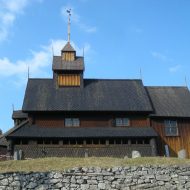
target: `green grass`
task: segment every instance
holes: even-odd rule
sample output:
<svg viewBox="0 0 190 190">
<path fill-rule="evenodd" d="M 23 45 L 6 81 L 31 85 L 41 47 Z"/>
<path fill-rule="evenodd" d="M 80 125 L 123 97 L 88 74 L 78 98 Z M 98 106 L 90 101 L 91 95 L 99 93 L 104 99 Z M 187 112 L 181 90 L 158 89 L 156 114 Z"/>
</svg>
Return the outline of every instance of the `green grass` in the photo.
<svg viewBox="0 0 190 190">
<path fill-rule="evenodd" d="M 76 167 L 94 167 L 96 166 L 106 168 L 117 166 L 129 166 L 133 165 L 137 166 L 142 165 L 190 165 L 190 159 L 186 159 L 168 158 L 159 157 L 153 158 L 147 157 L 132 159 L 123 159 L 106 157 L 102 158 L 90 157 L 92 158 L 51 158 L 35 159 L 31 160 L 15 161 L 4 161 L 0 162 L 0 173 L 8 172 L 21 171 L 29 172 L 30 171 L 41 171 L 39 172 L 55 170 L 58 171 L 62 171 L 65 169 Z"/>
</svg>

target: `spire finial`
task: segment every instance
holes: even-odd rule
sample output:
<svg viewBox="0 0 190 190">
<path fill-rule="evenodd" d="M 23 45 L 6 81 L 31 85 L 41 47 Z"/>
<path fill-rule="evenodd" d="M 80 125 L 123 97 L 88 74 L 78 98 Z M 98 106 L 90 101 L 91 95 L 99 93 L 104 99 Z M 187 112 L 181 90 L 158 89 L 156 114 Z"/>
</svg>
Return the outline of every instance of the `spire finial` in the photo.
<svg viewBox="0 0 190 190">
<path fill-rule="evenodd" d="M 71 22 L 70 21 L 71 13 L 71 9 L 69 9 L 67 10 L 68 16 L 68 41 L 70 44 L 70 26 Z"/>
</svg>

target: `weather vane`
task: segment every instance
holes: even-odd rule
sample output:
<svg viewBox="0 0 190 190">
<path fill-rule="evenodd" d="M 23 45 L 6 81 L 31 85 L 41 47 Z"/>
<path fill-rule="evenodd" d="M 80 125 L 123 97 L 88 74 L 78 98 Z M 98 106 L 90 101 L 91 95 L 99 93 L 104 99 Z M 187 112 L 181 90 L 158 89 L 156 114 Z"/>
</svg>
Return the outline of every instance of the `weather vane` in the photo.
<svg viewBox="0 0 190 190">
<path fill-rule="evenodd" d="M 70 23 L 71 25 L 70 21 L 71 13 L 71 9 L 69 9 L 66 11 L 68 14 L 68 42 L 70 42 Z"/>
</svg>

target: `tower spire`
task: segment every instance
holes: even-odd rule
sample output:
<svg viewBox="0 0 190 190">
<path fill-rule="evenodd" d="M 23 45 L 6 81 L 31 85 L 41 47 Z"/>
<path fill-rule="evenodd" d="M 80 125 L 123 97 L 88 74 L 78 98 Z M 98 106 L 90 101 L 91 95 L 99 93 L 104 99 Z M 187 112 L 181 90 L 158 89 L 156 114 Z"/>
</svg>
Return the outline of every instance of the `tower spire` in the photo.
<svg viewBox="0 0 190 190">
<path fill-rule="evenodd" d="M 71 22 L 70 21 L 71 13 L 71 9 L 69 9 L 67 10 L 68 16 L 68 41 L 70 44 L 70 26 Z"/>
</svg>

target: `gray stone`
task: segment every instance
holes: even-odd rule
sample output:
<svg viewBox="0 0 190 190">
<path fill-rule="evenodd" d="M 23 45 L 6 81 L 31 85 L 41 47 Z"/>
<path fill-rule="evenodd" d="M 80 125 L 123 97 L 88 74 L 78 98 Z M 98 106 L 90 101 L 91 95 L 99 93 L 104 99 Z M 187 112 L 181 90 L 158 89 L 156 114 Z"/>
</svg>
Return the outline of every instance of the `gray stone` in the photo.
<svg viewBox="0 0 190 190">
<path fill-rule="evenodd" d="M 104 183 L 99 183 L 98 186 L 98 188 L 103 190 L 106 189 L 106 184 Z"/>
<path fill-rule="evenodd" d="M 184 149 L 180 149 L 182 150 L 178 151 L 178 157 L 179 159 L 183 159 L 187 158 L 187 151 Z"/>
<path fill-rule="evenodd" d="M 9 184 L 8 179 L 5 178 L 5 179 L 0 180 L 0 185 L 5 186 L 7 186 Z"/>
<path fill-rule="evenodd" d="M 0 186 L 0 190 L 6 190 L 8 188 L 5 186 Z"/>
<path fill-rule="evenodd" d="M 128 156 L 124 156 L 124 160 L 127 160 L 128 158 Z"/>
<path fill-rule="evenodd" d="M 184 171 L 186 172 L 179 173 L 179 175 L 188 176 L 190 176 L 190 171 Z"/>
<path fill-rule="evenodd" d="M 58 179 L 50 179 L 50 183 L 55 184 L 60 182 L 62 180 Z"/>
<path fill-rule="evenodd" d="M 97 180 L 87 180 L 87 183 L 90 184 L 98 184 Z"/>
<path fill-rule="evenodd" d="M 18 187 L 20 187 L 21 183 L 20 185 L 20 181 L 13 181 L 11 184 L 11 186 Z"/>
<path fill-rule="evenodd" d="M 78 184 L 81 184 L 85 181 L 83 179 L 79 179 L 75 182 Z"/>
<path fill-rule="evenodd" d="M 90 185 L 89 188 L 89 190 L 97 190 L 97 185 Z"/>
<path fill-rule="evenodd" d="M 66 187 L 62 187 L 61 190 L 68 190 Z"/>
<path fill-rule="evenodd" d="M 157 177 L 156 175 L 156 180 L 161 181 L 166 181 L 166 182 L 171 180 L 171 177 L 168 175 L 158 175 Z"/>
<path fill-rule="evenodd" d="M 37 183 L 31 182 L 26 186 L 26 188 L 31 189 L 35 188 L 37 185 Z"/>
<path fill-rule="evenodd" d="M 48 185 L 46 184 L 42 184 L 38 186 L 34 189 L 37 190 L 47 190 L 48 189 Z"/>
<path fill-rule="evenodd" d="M 63 183 L 60 182 L 54 185 L 56 188 L 60 188 L 63 187 Z"/>
<path fill-rule="evenodd" d="M 88 190 L 89 188 L 89 184 L 81 184 L 81 190 Z"/>
<path fill-rule="evenodd" d="M 137 158 L 141 157 L 141 155 L 139 151 L 133 150 L 132 153 L 132 158 Z"/>
<path fill-rule="evenodd" d="M 116 172 L 120 170 L 119 169 L 118 167 L 113 167 L 112 170 L 112 172 Z"/>
<path fill-rule="evenodd" d="M 108 176 L 107 179 L 109 181 L 114 181 L 115 177 L 111 176 Z"/>
<path fill-rule="evenodd" d="M 166 184 L 162 181 L 158 181 L 158 185 L 162 186 L 162 185 Z"/>
<path fill-rule="evenodd" d="M 70 181 L 70 179 L 65 178 L 61 181 L 64 183 L 69 183 Z"/>
<path fill-rule="evenodd" d="M 60 178 L 62 178 L 63 177 L 61 173 L 56 173 L 53 177 L 57 179 Z"/>
<path fill-rule="evenodd" d="M 81 171 L 86 173 L 88 170 L 88 168 L 84 167 L 82 167 Z"/>
<path fill-rule="evenodd" d="M 0 180 L 5 178 L 6 177 L 2 174 L 0 174 Z"/>
<path fill-rule="evenodd" d="M 185 184 L 185 188 L 190 188 L 190 182 L 189 182 Z"/>
<path fill-rule="evenodd" d="M 19 187 L 7 187 L 6 190 L 21 190 L 21 188 Z"/>
</svg>

